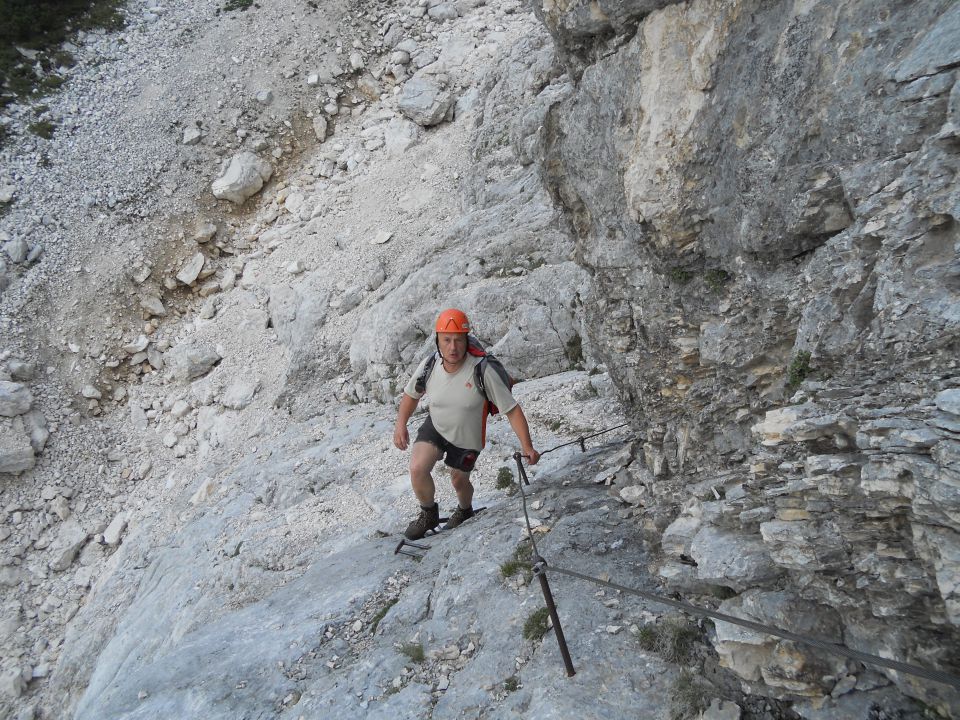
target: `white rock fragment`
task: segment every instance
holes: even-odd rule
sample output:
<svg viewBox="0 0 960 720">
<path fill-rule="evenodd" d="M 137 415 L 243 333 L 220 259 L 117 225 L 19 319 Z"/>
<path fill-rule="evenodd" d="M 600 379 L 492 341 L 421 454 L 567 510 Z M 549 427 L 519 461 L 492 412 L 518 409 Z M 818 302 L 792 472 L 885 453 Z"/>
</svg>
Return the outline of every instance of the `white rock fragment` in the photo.
<svg viewBox="0 0 960 720">
<path fill-rule="evenodd" d="M 205 479 L 200 485 L 191 497 L 189 502 L 194 505 L 205 502 L 211 498 L 215 489 L 214 481 L 210 479 Z"/>
<path fill-rule="evenodd" d="M 0 380 L 0 416 L 9 417 L 14 417 L 25 413 L 30 410 L 33 403 L 33 397 L 26 385 L 19 383 L 4 380 Z"/>
<path fill-rule="evenodd" d="M 103 540 L 106 545 L 113 547 L 117 546 L 120 542 L 122 535 L 128 524 L 128 513 L 125 511 L 120 511 L 113 519 L 103 533 Z"/>
<path fill-rule="evenodd" d="M 402 113 L 411 120 L 422 126 L 430 126 L 440 123 L 445 118 L 453 100 L 452 95 L 441 87 L 434 79 L 415 77 L 405 84 L 398 101 L 398 106 Z"/>
<path fill-rule="evenodd" d="M 313 129 L 318 141 L 322 143 L 326 138 L 328 127 L 328 123 L 326 119 L 323 115 L 317 115 L 313 120 Z"/>
<path fill-rule="evenodd" d="M 212 191 L 215 197 L 227 200 L 236 204 L 240 204 L 261 190 L 264 184 L 273 175 L 273 166 L 250 151 L 244 151 L 232 157 L 227 169 L 212 185 Z"/>
<path fill-rule="evenodd" d="M 85 384 L 81 390 L 81 394 L 84 398 L 91 399 L 102 399 L 102 394 L 97 388 L 90 384 Z"/>
<path fill-rule="evenodd" d="M 146 295 L 141 297 L 140 302 L 141 308 L 150 316 L 162 317 L 166 316 L 166 310 L 160 298 L 154 295 Z"/>
<path fill-rule="evenodd" d="M 182 144 L 189 146 L 198 144 L 201 140 L 203 136 L 202 130 L 195 126 L 190 126 L 184 129 L 182 137 Z"/>
<path fill-rule="evenodd" d="M 133 355 L 145 351 L 149 343 L 148 338 L 141 333 L 136 340 L 123 346 L 123 350 L 128 354 Z"/>
<path fill-rule="evenodd" d="M 61 572 L 67 569 L 73 562 L 77 553 L 86 541 L 88 536 L 76 520 L 69 517 L 61 526 L 57 537 L 51 546 L 51 560 L 49 564 L 51 569 L 56 572 Z"/>
<path fill-rule="evenodd" d="M 205 260 L 203 253 L 197 251 L 176 275 L 177 280 L 186 285 L 191 285 L 196 281 L 203 267 Z"/>
<path fill-rule="evenodd" d="M 378 245 L 387 243 L 393 236 L 393 231 L 388 231 L 382 230 L 377 232 L 373 239 L 369 242 L 372 244 Z"/>
<path fill-rule="evenodd" d="M 237 410 L 241 410 L 249 406 L 261 385 L 259 379 L 251 382 L 236 382 L 229 387 L 224 394 L 222 404 L 229 409 Z"/>
</svg>

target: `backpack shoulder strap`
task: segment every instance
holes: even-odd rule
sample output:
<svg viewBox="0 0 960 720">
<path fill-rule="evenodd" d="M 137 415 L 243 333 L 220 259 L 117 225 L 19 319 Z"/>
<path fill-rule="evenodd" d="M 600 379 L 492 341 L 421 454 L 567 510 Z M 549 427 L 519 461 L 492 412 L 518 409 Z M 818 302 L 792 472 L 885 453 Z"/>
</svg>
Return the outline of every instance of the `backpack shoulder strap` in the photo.
<svg viewBox="0 0 960 720">
<path fill-rule="evenodd" d="M 415 385 L 416 391 L 422 395 L 426 390 L 426 384 L 435 366 L 439 353 L 434 351 L 427 359 L 422 373 L 417 377 Z"/>
</svg>

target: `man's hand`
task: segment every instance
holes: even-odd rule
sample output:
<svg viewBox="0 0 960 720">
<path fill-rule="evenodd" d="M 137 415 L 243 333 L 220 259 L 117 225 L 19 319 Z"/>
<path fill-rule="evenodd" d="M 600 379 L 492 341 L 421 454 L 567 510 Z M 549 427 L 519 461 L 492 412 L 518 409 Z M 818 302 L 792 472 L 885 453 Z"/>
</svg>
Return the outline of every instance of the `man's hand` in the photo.
<svg viewBox="0 0 960 720">
<path fill-rule="evenodd" d="M 527 458 L 529 465 L 535 465 L 538 461 L 541 454 L 537 451 L 531 446 L 523 451 L 523 456 Z"/>
<path fill-rule="evenodd" d="M 395 427 L 393 440 L 395 447 L 401 450 L 406 450 L 409 445 L 409 433 L 405 424 L 403 425 L 397 424 Z"/>
<path fill-rule="evenodd" d="M 398 412 L 398 416 L 395 423 L 393 442 L 396 447 L 401 450 L 406 450 L 409 445 L 409 433 L 407 429 L 407 424 L 418 404 L 419 400 L 404 393 L 402 393 Z"/>
</svg>

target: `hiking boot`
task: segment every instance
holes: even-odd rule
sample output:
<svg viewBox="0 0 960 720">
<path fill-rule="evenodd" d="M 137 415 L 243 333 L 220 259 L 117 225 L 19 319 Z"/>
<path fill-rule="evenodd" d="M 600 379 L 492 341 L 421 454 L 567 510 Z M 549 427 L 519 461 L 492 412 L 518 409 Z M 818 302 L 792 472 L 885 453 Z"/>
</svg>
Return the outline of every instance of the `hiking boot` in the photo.
<svg viewBox="0 0 960 720">
<path fill-rule="evenodd" d="M 454 512 L 450 516 L 444 527 L 445 530 L 450 530 L 455 528 L 474 515 L 474 511 L 472 507 L 468 509 L 463 509 L 458 505 Z"/>
<path fill-rule="evenodd" d="M 439 524 L 439 506 L 435 503 L 433 507 L 428 509 L 421 506 L 420 515 L 409 524 L 404 534 L 408 540 L 417 540 L 423 538 L 429 530 L 436 528 Z"/>
</svg>

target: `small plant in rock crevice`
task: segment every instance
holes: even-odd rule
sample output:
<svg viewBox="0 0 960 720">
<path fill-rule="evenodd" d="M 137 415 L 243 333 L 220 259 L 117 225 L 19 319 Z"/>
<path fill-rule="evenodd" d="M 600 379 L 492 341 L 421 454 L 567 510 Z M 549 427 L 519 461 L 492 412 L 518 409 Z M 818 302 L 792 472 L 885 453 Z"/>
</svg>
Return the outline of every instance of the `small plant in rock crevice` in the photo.
<svg viewBox="0 0 960 720">
<path fill-rule="evenodd" d="M 539 640 L 548 632 L 549 610 L 545 607 L 536 611 L 530 615 L 524 624 L 523 632 L 523 636 L 526 640 L 535 641 Z"/>
<path fill-rule="evenodd" d="M 389 611 L 399 600 L 399 598 L 394 598 L 387 601 L 377 612 L 371 621 L 371 635 L 375 634 L 379 624 Z"/>
<path fill-rule="evenodd" d="M 400 652 L 408 657 L 412 662 L 421 663 L 425 660 L 425 653 L 422 644 L 418 643 L 404 643 L 399 649 Z"/>
<path fill-rule="evenodd" d="M 513 485 L 514 480 L 512 471 L 506 466 L 499 468 L 496 480 L 496 489 L 505 489 Z"/>
<path fill-rule="evenodd" d="M 730 277 L 729 273 L 721 269 L 712 269 L 706 271 L 704 274 L 704 280 L 711 291 L 717 292 L 729 281 Z"/>
<path fill-rule="evenodd" d="M 694 623 L 681 617 L 668 617 L 658 624 L 648 624 L 640 627 L 636 635 L 639 644 L 645 650 L 656 653 L 669 662 L 679 664 L 688 662 L 692 657 L 695 644 L 700 636 L 700 631 Z"/>
<path fill-rule="evenodd" d="M 37 136 L 48 140 L 52 138 L 57 127 L 55 123 L 45 120 L 32 123 L 28 126 L 28 130 L 33 134 Z"/>
<path fill-rule="evenodd" d="M 697 717 L 708 705 L 712 695 L 701 680 L 688 670 L 683 669 L 675 680 L 670 693 L 670 720 L 684 720 Z"/>
<path fill-rule="evenodd" d="M 797 389 L 804 380 L 810 375 L 811 371 L 810 363 L 811 355 L 810 351 L 799 351 L 793 359 L 788 369 L 787 386 L 791 392 Z"/>
</svg>

